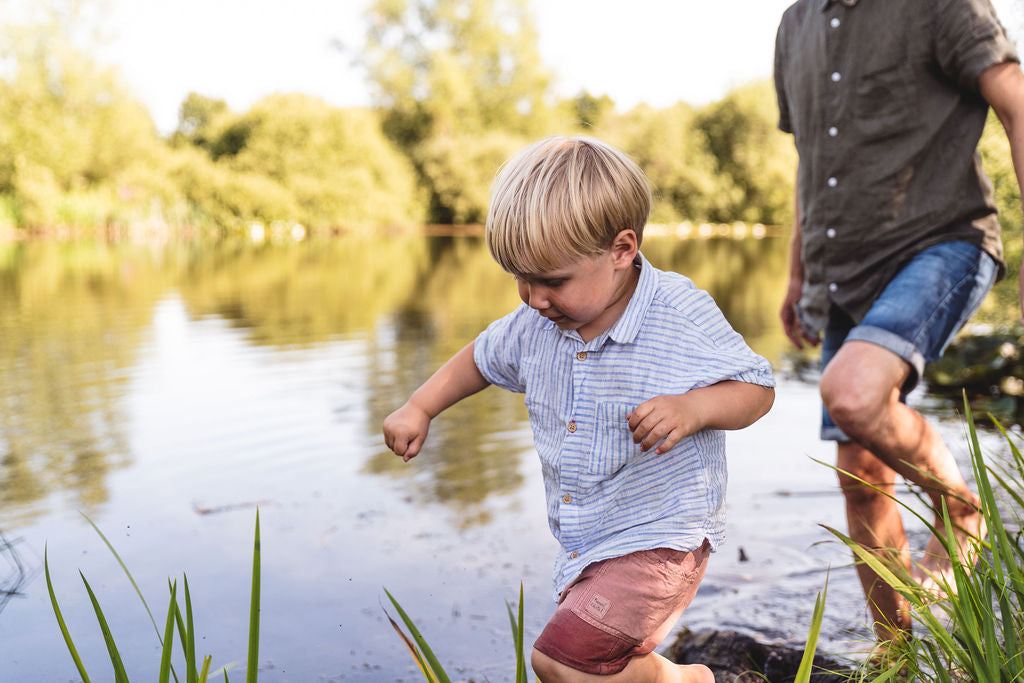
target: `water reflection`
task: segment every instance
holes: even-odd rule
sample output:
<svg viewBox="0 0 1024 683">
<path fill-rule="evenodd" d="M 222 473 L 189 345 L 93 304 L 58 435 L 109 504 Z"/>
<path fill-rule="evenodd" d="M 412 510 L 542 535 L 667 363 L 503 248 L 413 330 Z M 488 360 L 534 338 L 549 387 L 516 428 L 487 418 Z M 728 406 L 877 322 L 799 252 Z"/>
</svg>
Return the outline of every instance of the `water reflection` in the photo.
<svg viewBox="0 0 1024 683">
<path fill-rule="evenodd" d="M 165 272 L 149 253 L 97 244 L 12 244 L 0 249 L 0 484 L 0 510 L 15 521 L 34 513 L 37 503 L 56 489 L 73 493 L 75 506 L 88 510 L 107 499 L 106 474 L 132 460 L 123 428 L 125 420 L 119 400 L 158 293 L 166 284 Z"/>
<path fill-rule="evenodd" d="M 381 420 L 479 330 L 520 303 L 512 280 L 494 264 L 479 238 L 398 237 L 277 244 L 171 244 L 158 248 L 125 245 L 28 243 L 0 246 L 0 531 L 17 541 L 29 580 L 9 580 L 0 536 L 0 589 L 17 592 L 0 619 L 0 641 L 19 656 L 3 663 L 12 680 L 64 680 L 71 662 L 51 657 L 61 647 L 44 586 L 32 579 L 48 539 L 52 564 L 63 552 L 62 575 L 83 563 L 95 586 L 122 575 L 104 552 L 87 552 L 78 508 L 112 531 L 144 586 L 162 587 L 168 571 L 188 570 L 210 614 L 233 614 L 238 569 L 246 566 L 251 519 L 244 504 L 265 500 L 266 652 L 301 681 L 346 671 L 346 678 L 372 681 L 416 678 L 378 609 L 379 585 L 401 588 L 401 600 L 415 615 L 453 615 L 431 633 L 475 672 L 496 681 L 505 673 L 507 619 L 501 606 L 525 580 L 531 639 L 547 618 L 552 541 L 544 529 L 543 490 L 521 396 L 491 388 L 453 408 L 433 424 L 427 446 L 411 466 L 386 451 L 380 432 Z M 808 423 L 818 409 L 815 387 L 793 382 L 782 389 L 770 417 L 730 438 L 730 535 L 754 559 L 741 565 L 723 553 L 707 586 L 717 597 L 690 612 L 691 625 L 733 624 L 777 637 L 806 635 L 805 619 L 828 566 L 849 561 L 845 549 L 820 549 L 819 520 L 841 525 L 841 500 L 830 473 L 807 463 L 807 454 L 831 458 Z M 656 266 L 681 271 L 712 293 L 731 322 L 760 353 L 777 362 L 788 345 L 774 319 L 786 280 L 786 238 L 687 241 L 649 237 L 643 250 Z M 852 572 L 829 589 L 844 607 L 834 611 L 833 636 L 858 619 L 859 590 Z M 137 605 L 129 588 L 120 604 L 113 588 L 111 612 L 129 619 Z M 806 499 L 772 492 L 806 490 L 815 494 L 815 519 L 807 519 Z M 228 625 L 210 638 L 233 648 L 236 629 Z M 150 644 L 142 627 L 130 649 L 142 658 Z M 242 547 L 243 557 L 225 557 L 225 547 Z M 338 649 L 338 624 L 351 639 Z M 362 671 L 368 662 L 387 671 Z"/>
</svg>

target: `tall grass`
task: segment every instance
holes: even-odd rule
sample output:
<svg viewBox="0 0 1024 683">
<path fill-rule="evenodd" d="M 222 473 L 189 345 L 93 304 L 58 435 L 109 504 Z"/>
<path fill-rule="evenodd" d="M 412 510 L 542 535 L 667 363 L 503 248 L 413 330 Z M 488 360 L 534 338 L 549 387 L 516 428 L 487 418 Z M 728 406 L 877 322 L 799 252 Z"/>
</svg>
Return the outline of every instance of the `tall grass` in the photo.
<svg viewBox="0 0 1024 683">
<path fill-rule="evenodd" d="M 102 539 L 125 573 L 149 616 L 161 646 L 157 677 L 158 683 L 168 683 L 171 677 L 178 683 L 180 679 L 171 662 L 176 629 L 184 661 L 186 683 L 206 683 L 213 675 L 222 676 L 225 682 L 229 681 L 228 672 L 234 665 L 226 665 L 211 673 L 212 655 L 206 655 L 200 660 L 196 651 L 196 632 L 193 619 L 193 608 L 187 577 L 183 575 L 184 615 L 178 600 L 178 581 L 168 581 L 170 596 L 163 631 L 158 628 L 156 620 L 134 578 L 113 546 L 92 520 L 85 517 Z M 257 676 L 259 629 L 260 561 L 260 538 L 259 515 L 257 510 L 255 525 L 248 644 L 247 683 L 255 683 Z M 115 683 L 129 683 L 129 677 L 99 601 L 87 579 L 79 571 L 105 642 Z M 60 608 L 54 587 L 48 562 L 48 553 L 44 549 L 44 568 L 51 605 L 69 653 L 83 682 L 90 683 L 91 678 L 83 663 Z M 111 680 L 105 676 L 98 680 Z M 153 680 L 149 677 L 142 680 Z"/>
<path fill-rule="evenodd" d="M 944 529 L 938 530 L 920 514 L 900 503 L 924 522 L 941 540 L 953 564 L 952 581 L 940 576 L 941 596 L 920 586 L 900 563 L 887 560 L 835 529 L 828 529 L 851 548 L 858 561 L 869 566 L 879 577 L 906 599 L 914 622 L 914 630 L 877 646 L 876 656 L 864 662 L 854 674 L 854 680 L 882 682 L 893 678 L 951 683 L 964 680 L 982 683 L 1005 683 L 1024 680 L 1024 548 L 1021 531 L 1024 512 L 1024 459 L 1018 446 L 1021 437 L 1009 434 L 996 419 L 989 416 L 1005 439 L 1009 453 L 1004 464 L 989 464 L 983 458 L 973 416 L 965 397 L 964 405 L 972 467 L 988 532 L 987 539 L 974 541 L 965 559 L 959 553 L 946 506 L 941 509 Z M 812 623 L 812 631 L 820 624 L 822 615 L 816 611 Z M 809 638 L 808 651 L 813 653 L 814 642 Z"/>
</svg>

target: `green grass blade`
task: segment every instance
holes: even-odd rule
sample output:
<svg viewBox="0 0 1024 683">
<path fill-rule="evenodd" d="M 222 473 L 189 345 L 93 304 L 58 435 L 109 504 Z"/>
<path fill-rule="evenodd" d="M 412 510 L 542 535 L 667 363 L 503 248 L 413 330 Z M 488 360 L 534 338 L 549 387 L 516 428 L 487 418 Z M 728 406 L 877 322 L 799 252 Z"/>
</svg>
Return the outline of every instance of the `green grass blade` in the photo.
<svg viewBox="0 0 1024 683">
<path fill-rule="evenodd" d="M 793 683 L 809 683 L 813 667 L 813 662 L 815 655 L 822 622 L 827 590 L 827 577 L 826 585 L 817 596 L 806 643 L 802 658 Z"/>
<path fill-rule="evenodd" d="M 90 679 L 83 665 L 73 641 L 58 604 L 55 594 L 48 565 L 47 549 L 44 545 L 44 568 L 46 581 L 51 604 L 61 632 L 69 652 L 82 679 L 83 683 L 90 683 Z"/>
<path fill-rule="evenodd" d="M 122 559 L 111 543 L 99 528 L 87 514 L 80 513 L 87 522 L 88 522 L 103 541 L 120 566 L 130 582 L 146 611 L 149 617 L 158 638 L 160 638 L 161 634 L 154 616 L 134 578 Z"/>
<path fill-rule="evenodd" d="M 199 683 L 206 683 L 209 673 L 212 658 L 211 654 L 204 657 L 202 667 L 198 679 Z"/>
<path fill-rule="evenodd" d="M 516 664 L 516 683 L 527 683 L 527 677 L 524 650 L 524 641 L 523 624 L 524 620 L 523 587 L 521 582 L 518 607 L 518 619 L 513 612 L 511 605 L 506 601 L 506 605 L 510 621 L 513 638 Z"/>
<path fill-rule="evenodd" d="M 159 683 L 168 683 L 171 669 L 170 663 L 173 646 L 173 635 L 175 620 L 175 612 L 177 611 L 176 594 L 176 582 L 171 585 L 170 598 L 162 643 L 161 654 L 161 661 L 158 679 Z"/>
<path fill-rule="evenodd" d="M 186 610 L 185 656 L 187 671 L 187 679 L 188 683 L 198 683 L 198 672 L 196 666 L 196 657 L 193 613 L 187 576 L 184 576 L 184 583 L 185 604 Z"/>
<path fill-rule="evenodd" d="M 128 678 L 108 624 L 106 620 L 95 595 L 84 575 L 80 572 L 81 577 L 85 586 L 92 604 L 105 641 L 114 671 L 116 683 L 128 683 Z"/>
<path fill-rule="evenodd" d="M 416 643 L 422 652 L 424 657 L 440 683 L 450 683 L 450 679 L 431 649 L 411 619 L 393 596 L 385 589 L 384 590 L 411 634 Z"/>
<path fill-rule="evenodd" d="M 246 683 L 256 683 L 258 670 L 261 578 L 261 550 L 259 512 L 257 507 L 255 527 L 252 573 L 250 609 L 250 615 Z"/>
<path fill-rule="evenodd" d="M 404 643 L 409 651 L 425 679 L 430 683 L 437 683 L 437 678 L 430 669 L 416 645 L 404 632 L 395 620 L 384 610 L 386 616 L 397 634 Z"/>
</svg>

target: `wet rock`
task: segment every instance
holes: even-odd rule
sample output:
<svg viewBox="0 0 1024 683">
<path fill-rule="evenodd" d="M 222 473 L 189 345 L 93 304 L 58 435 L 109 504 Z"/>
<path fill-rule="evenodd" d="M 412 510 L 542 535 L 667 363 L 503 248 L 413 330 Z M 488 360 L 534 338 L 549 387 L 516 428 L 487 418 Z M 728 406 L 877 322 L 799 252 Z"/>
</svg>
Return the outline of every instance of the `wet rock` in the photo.
<svg viewBox="0 0 1024 683">
<path fill-rule="evenodd" d="M 679 664 L 704 664 L 714 672 L 716 683 L 786 683 L 794 680 L 803 655 L 803 650 L 787 646 L 766 644 L 746 635 L 731 631 L 707 631 L 693 632 L 684 628 L 669 648 L 661 654 Z M 836 683 L 847 681 L 852 671 L 845 665 L 818 654 L 814 660 L 814 671 L 811 677 L 811 683 Z"/>
</svg>

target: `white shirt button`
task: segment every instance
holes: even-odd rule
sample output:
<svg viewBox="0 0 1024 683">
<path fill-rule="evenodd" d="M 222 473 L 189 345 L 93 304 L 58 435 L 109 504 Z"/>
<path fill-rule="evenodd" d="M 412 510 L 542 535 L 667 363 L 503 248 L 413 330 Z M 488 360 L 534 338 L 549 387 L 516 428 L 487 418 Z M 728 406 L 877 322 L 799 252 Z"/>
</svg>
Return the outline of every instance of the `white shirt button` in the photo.
<svg viewBox="0 0 1024 683">
<path fill-rule="evenodd" d="M 833 228 L 828 228 L 826 231 L 826 236 L 829 238 L 834 238 L 837 234 L 835 229 Z"/>
<path fill-rule="evenodd" d="M 839 18 L 837 17 L 833 17 L 830 21 L 830 26 L 833 28 L 837 28 L 839 27 L 841 22 Z"/>
<path fill-rule="evenodd" d="M 827 179 L 827 183 L 829 187 L 836 187 L 838 183 L 837 178 L 833 177 L 830 177 Z"/>
<path fill-rule="evenodd" d="M 830 283 L 828 286 L 829 291 L 832 292 L 836 292 L 838 289 L 838 285 L 835 283 Z"/>
<path fill-rule="evenodd" d="M 841 79 L 841 74 L 838 72 L 833 72 L 831 75 L 831 80 L 834 82 L 839 82 Z"/>
<path fill-rule="evenodd" d="M 828 130 L 828 134 L 832 137 L 836 137 L 838 134 L 838 128 L 835 126 L 831 126 Z"/>
</svg>

